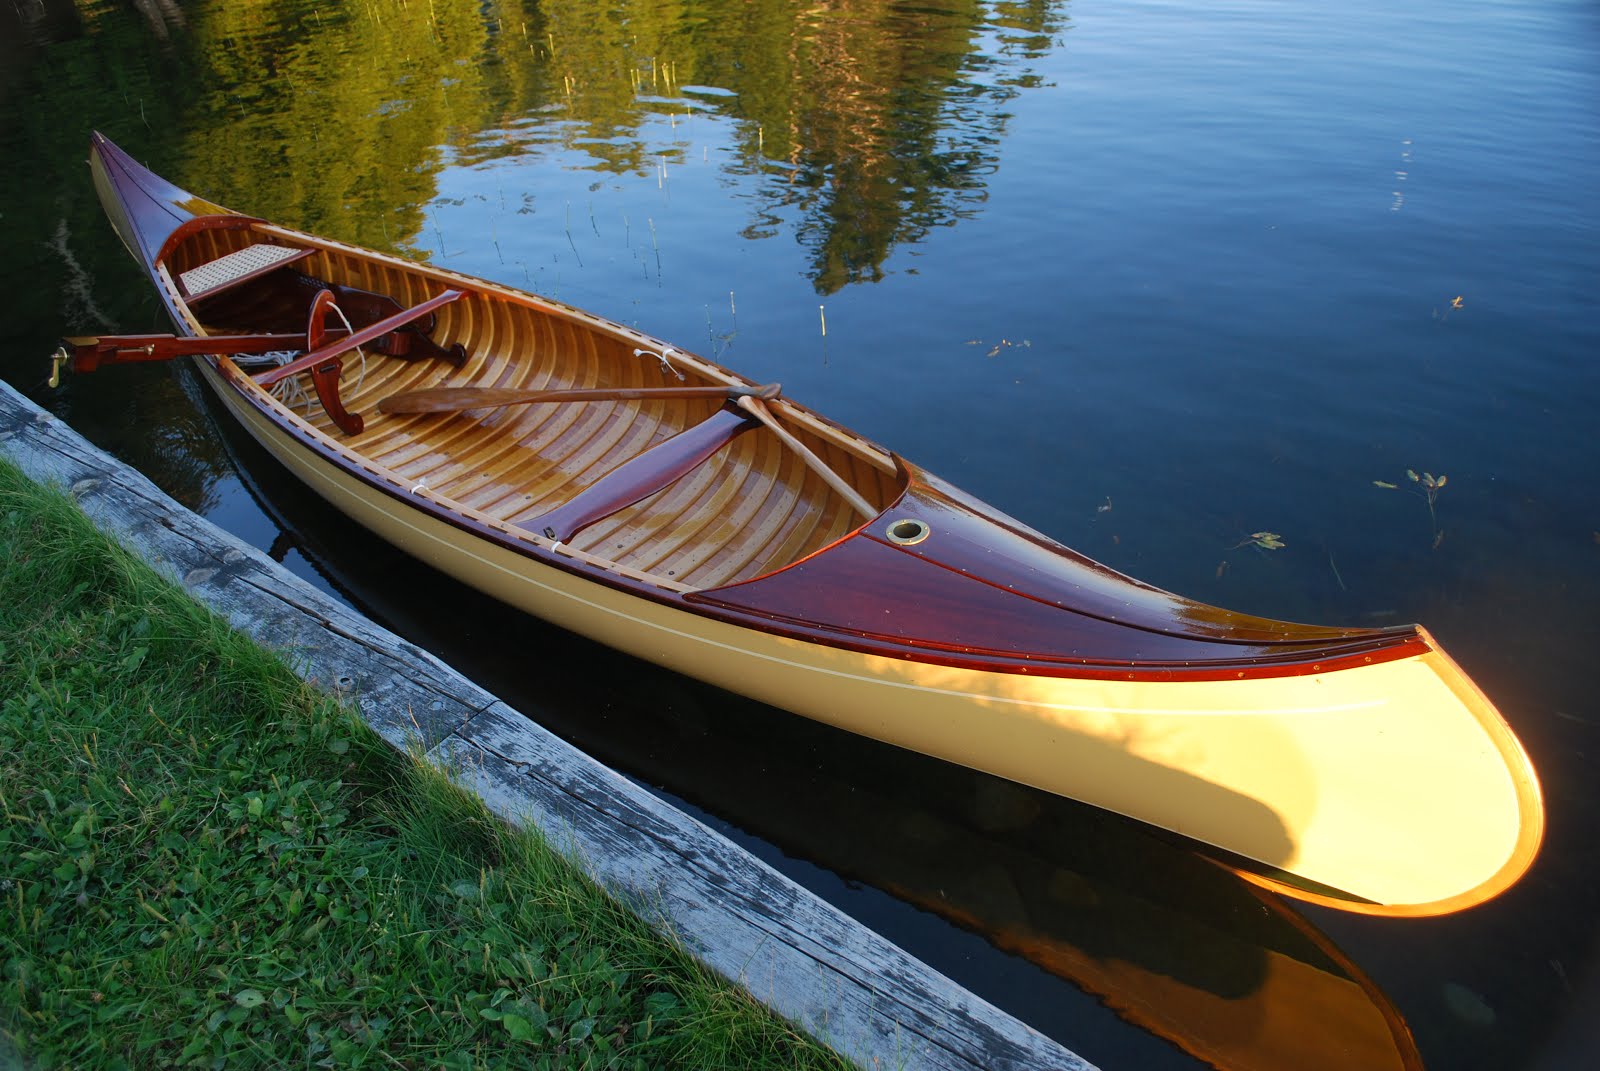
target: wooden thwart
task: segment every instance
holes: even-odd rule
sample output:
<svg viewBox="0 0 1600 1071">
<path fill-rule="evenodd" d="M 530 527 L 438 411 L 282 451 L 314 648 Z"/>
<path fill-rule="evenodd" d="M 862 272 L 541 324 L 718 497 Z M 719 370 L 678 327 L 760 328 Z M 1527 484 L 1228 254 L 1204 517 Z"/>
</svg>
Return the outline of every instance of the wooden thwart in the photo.
<svg viewBox="0 0 1600 1071">
<path fill-rule="evenodd" d="M 748 416 L 724 407 L 702 422 L 654 446 L 621 465 L 556 508 L 530 520 L 521 521 L 518 526 L 539 532 L 558 542 L 567 542 L 584 528 L 659 491 L 694 469 L 738 436 L 757 426 Z"/>
</svg>

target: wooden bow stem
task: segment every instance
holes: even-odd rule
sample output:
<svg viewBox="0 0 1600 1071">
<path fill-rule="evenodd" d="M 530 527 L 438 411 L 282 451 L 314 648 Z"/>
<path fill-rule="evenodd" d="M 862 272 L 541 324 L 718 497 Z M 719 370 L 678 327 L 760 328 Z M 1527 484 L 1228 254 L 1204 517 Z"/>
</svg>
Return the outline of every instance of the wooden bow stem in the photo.
<svg viewBox="0 0 1600 1071">
<path fill-rule="evenodd" d="M 778 436 L 783 443 L 797 454 L 805 464 L 846 500 L 856 511 L 869 520 L 877 516 L 879 511 L 873 508 L 860 494 L 809 448 L 778 422 L 761 398 L 747 395 L 738 398 L 736 404 L 747 411 Z"/>
<path fill-rule="evenodd" d="M 778 383 L 760 387 L 724 386 L 640 388 L 636 387 L 543 389 L 483 387 L 451 387 L 420 389 L 389 396 L 378 403 L 378 409 L 386 413 L 401 414 L 454 412 L 519 404 L 621 400 L 689 399 L 708 398 L 735 400 L 747 397 L 769 399 L 777 396 L 781 388 Z"/>
</svg>

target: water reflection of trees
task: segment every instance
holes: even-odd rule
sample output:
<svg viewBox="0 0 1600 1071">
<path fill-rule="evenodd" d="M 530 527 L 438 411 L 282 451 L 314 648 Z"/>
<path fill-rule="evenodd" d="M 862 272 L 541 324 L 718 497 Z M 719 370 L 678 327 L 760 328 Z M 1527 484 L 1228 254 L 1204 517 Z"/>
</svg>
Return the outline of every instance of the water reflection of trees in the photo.
<svg viewBox="0 0 1600 1071">
<path fill-rule="evenodd" d="M 749 238 L 792 232 L 810 251 L 814 283 L 821 293 L 881 277 L 891 249 L 975 212 L 997 160 L 1010 98 L 1038 80 L 1029 67 L 1064 26 L 1063 0 L 646 0 L 444 0 L 398 5 L 330 0 L 43 0 L 0 19 L 5 71 L 0 80 L 0 146 L 19 167 L 5 180 L 1 282 L 9 293 L 39 295 L 15 313 L 9 332 L 23 342 L 0 365 L 8 379 L 37 390 L 29 355 L 57 332 L 106 329 L 83 317 L 83 287 L 110 324 L 127 329 L 155 328 L 160 312 L 105 227 L 81 165 L 89 130 L 99 127 L 155 169 L 222 203 L 364 245 L 403 250 L 423 229 L 439 168 L 498 155 L 581 151 L 597 171 L 640 172 L 683 149 L 650 143 L 663 117 L 691 108 L 725 117 L 734 133 L 733 189 L 750 203 Z M 58 396 L 57 407 L 107 429 L 135 464 L 156 468 L 187 467 L 151 447 L 150 421 L 179 418 L 90 402 L 88 390 Z M 187 501 L 201 502 L 209 458 L 190 458 Z"/>
<path fill-rule="evenodd" d="M 749 237 L 767 237 L 779 229 L 778 219 L 798 217 L 797 238 L 811 250 L 815 286 L 822 293 L 881 277 L 890 249 L 971 214 L 984 198 L 983 176 L 995 168 L 1009 99 L 1038 80 L 1028 68 L 1065 25 L 1059 0 L 986 4 L 973 0 L 838 0 L 804 5 L 788 0 L 723 3 L 625 2 L 602 12 L 581 0 L 544 2 L 551 72 L 560 88 L 578 87 L 562 110 L 575 140 L 606 168 L 639 169 L 651 154 L 634 133 L 652 112 L 683 107 L 681 86 L 712 85 L 731 94 L 694 101 L 738 121 L 739 152 L 733 171 L 757 177 Z"/>
</svg>

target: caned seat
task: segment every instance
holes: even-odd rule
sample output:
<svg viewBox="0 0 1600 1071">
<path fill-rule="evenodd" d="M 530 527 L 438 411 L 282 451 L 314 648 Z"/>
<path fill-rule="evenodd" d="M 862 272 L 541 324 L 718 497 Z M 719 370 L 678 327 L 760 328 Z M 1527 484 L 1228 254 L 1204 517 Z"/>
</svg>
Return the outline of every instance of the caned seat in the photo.
<svg viewBox="0 0 1600 1071">
<path fill-rule="evenodd" d="M 296 249 L 268 243 L 258 243 L 235 251 L 181 273 L 178 281 L 184 296 L 192 302 L 204 299 L 261 276 L 275 269 L 311 256 L 311 249 Z"/>
</svg>

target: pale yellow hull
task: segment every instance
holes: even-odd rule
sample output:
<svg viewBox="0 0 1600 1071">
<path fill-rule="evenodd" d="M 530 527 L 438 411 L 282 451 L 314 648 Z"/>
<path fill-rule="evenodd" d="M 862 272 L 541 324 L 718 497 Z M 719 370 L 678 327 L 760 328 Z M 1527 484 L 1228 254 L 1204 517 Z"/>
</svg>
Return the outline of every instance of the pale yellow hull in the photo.
<svg viewBox="0 0 1600 1071">
<path fill-rule="evenodd" d="M 1511 885 L 1530 865 L 1544 830 L 1538 783 L 1526 756 L 1492 705 L 1421 630 L 1297 626 L 1204 606 L 1116 574 L 943 487 L 888 452 L 776 393 L 628 327 L 531 295 L 225 213 L 158 178 L 99 137 L 91 161 L 108 212 L 187 336 L 211 336 L 217 352 L 259 356 L 282 301 L 302 357 L 251 377 L 226 357 L 199 362 L 213 389 L 249 432 L 313 490 L 364 527 L 443 572 L 547 621 L 669 668 L 838 727 L 1130 816 L 1220 850 L 1258 879 L 1303 897 L 1385 915 L 1441 913 L 1480 903 Z M 481 389 L 606 396 L 598 403 L 481 408 Z M 327 344 L 329 286 L 368 323 Z M 469 394 L 446 414 L 390 404 L 442 386 Z M 321 401 L 306 418 L 267 391 L 309 378 Z M 93 360 L 150 359 L 154 344 L 83 341 Z M 662 402 L 679 382 L 701 389 L 698 402 Z M 370 365 L 346 351 L 361 340 L 379 347 Z M 289 259 L 310 274 L 279 273 Z"/>
<path fill-rule="evenodd" d="M 599 584 L 483 540 L 351 477 L 298 444 L 202 361 L 216 392 L 255 438 L 316 492 L 367 529 L 449 575 L 552 623 L 671 669 L 845 729 L 1134 817 L 1366 901 L 1299 892 L 1344 907 L 1390 915 L 1446 912 L 1490 897 L 1521 875 L 1537 847 L 1541 828 L 1538 790 L 1526 758 L 1493 707 L 1441 652 L 1322 674 L 1213 681 L 1100 680 L 978 671 L 877 656 L 743 628 Z M 338 445 L 302 421 L 302 433 Z"/>
</svg>

